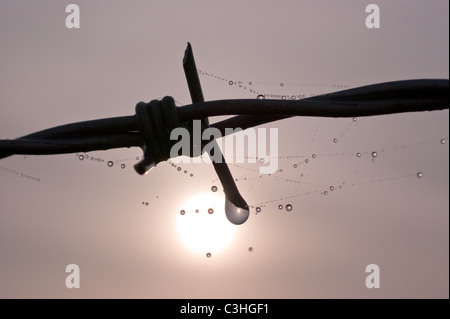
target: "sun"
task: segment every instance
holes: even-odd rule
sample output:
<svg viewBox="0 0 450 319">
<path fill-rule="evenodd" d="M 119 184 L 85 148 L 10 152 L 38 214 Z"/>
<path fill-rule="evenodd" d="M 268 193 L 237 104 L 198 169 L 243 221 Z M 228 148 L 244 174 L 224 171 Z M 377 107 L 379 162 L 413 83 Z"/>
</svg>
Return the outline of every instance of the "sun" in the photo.
<svg viewBox="0 0 450 319">
<path fill-rule="evenodd" d="M 182 244 L 193 253 L 210 256 L 226 249 L 232 242 L 236 234 L 236 226 L 230 223 L 226 218 L 224 209 L 225 203 L 225 199 L 218 194 L 210 193 L 194 195 L 184 202 L 177 215 L 176 220 L 177 235 Z"/>
</svg>

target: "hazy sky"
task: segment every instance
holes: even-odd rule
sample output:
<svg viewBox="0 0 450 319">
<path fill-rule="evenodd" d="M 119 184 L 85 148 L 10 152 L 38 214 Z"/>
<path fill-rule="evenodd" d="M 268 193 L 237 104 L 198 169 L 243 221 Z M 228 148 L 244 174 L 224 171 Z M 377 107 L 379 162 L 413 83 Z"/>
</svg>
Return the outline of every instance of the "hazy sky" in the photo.
<svg viewBox="0 0 450 319">
<path fill-rule="evenodd" d="M 279 128 L 279 168 L 283 170 L 271 176 L 259 176 L 257 163 L 229 165 L 240 191 L 252 208 L 248 223 L 234 228 L 235 236 L 226 249 L 198 252 L 182 243 L 176 222 L 195 213 L 188 202 L 218 185 L 217 196 L 224 197 L 211 164 L 185 164 L 180 172 L 165 162 L 146 176 L 137 176 L 132 167 L 142 153 L 141 149 L 123 149 L 90 153 L 82 162 L 75 154 L 51 156 L 15 156 L 0 161 L 0 298 L 33 297 L 252 298 L 449 298 L 449 111 L 350 119 L 293 118 L 263 126 Z M 172 95 L 180 105 L 191 103 L 182 67 L 183 54 L 188 40 L 193 46 L 198 69 L 227 80 L 201 75 L 205 99 L 256 98 L 256 94 L 309 95 L 339 90 L 339 86 L 352 87 L 394 80 L 449 77 L 449 2 L 445 0 L 351 1 L 79 1 L 0 1 L 0 139 L 14 138 L 39 130 L 71 122 L 134 114 L 135 103 Z M 68 289 L 65 285 L 67 264 L 78 264 L 81 274 L 81 289 Z M 381 289 L 367 289 L 365 267 L 371 263 L 380 266 Z M 371 3 L 379 4 L 381 29 L 367 29 L 365 7 Z M 80 29 L 66 29 L 67 4 L 78 3 L 81 11 Z M 216 217 L 221 215 L 221 200 L 213 203 Z M 292 204 L 292 213 L 277 207 Z M 202 215 L 204 201 L 196 198 Z M 261 207 L 261 213 L 255 216 L 255 207 Z M 188 211 L 184 217 L 179 214 L 182 208 Z M 379 155 L 372 161 L 374 150 Z"/>
</svg>

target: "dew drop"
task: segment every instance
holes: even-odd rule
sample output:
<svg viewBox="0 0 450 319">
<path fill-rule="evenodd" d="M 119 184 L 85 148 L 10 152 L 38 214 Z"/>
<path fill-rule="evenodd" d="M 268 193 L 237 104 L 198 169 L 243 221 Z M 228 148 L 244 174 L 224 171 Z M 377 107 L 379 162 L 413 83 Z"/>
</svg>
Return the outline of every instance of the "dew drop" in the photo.
<svg viewBox="0 0 450 319">
<path fill-rule="evenodd" d="M 121 164 L 121 168 L 124 169 L 125 169 L 126 165 L 125 164 Z"/>
<path fill-rule="evenodd" d="M 259 161 L 262 165 L 263 164 L 265 163 L 265 159 L 264 158 L 260 158 Z"/>
<path fill-rule="evenodd" d="M 313 158 L 315 159 L 317 156 L 316 154 L 313 154 L 312 157 Z"/>
<path fill-rule="evenodd" d="M 334 186 L 330 186 L 330 190 L 333 191 L 335 190 Z"/>
<path fill-rule="evenodd" d="M 446 139 L 441 139 L 440 143 L 443 145 L 446 144 Z"/>
<path fill-rule="evenodd" d="M 328 195 L 328 191 L 326 191 L 325 190 L 324 195 Z"/>
<path fill-rule="evenodd" d="M 209 253 L 206 253 L 206 257 L 209 258 L 212 256 L 211 253 L 207 252 Z"/>
<path fill-rule="evenodd" d="M 261 99 L 259 100 L 265 99 L 265 95 L 261 94 L 260 93 L 257 97 L 257 99 Z"/>
<path fill-rule="evenodd" d="M 87 155 L 85 155 L 85 159 L 88 159 L 90 157 Z"/>
<path fill-rule="evenodd" d="M 249 247 L 248 250 L 249 252 L 253 252 L 253 247 Z"/>
<path fill-rule="evenodd" d="M 305 163 L 309 163 L 309 159 L 305 159 Z"/>
<path fill-rule="evenodd" d="M 145 206 L 149 206 L 149 203 L 147 202 L 145 202 Z"/>
<path fill-rule="evenodd" d="M 218 191 L 218 187 L 216 186 L 212 186 L 211 189 L 212 192 L 217 192 Z"/>
<path fill-rule="evenodd" d="M 353 118 L 353 122 L 356 122 L 357 120 L 357 118 Z"/>
<path fill-rule="evenodd" d="M 295 163 L 293 167 L 296 168 L 299 166 L 296 164 Z"/>
<path fill-rule="evenodd" d="M 362 155 L 362 154 L 358 152 L 356 155 L 359 159 Z"/>
<path fill-rule="evenodd" d="M 186 211 L 185 213 L 185 210 L 181 210 L 180 213 L 181 215 L 185 215 Z"/>
<path fill-rule="evenodd" d="M 286 100 L 286 96 L 283 95 L 281 98 L 282 100 Z"/>
<path fill-rule="evenodd" d="M 336 138 L 334 138 L 333 141 L 334 143 L 338 143 L 338 139 Z"/>
<path fill-rule="evenodd" d="M 284 206 L 283 208 L 283 205 L 279 204 L 281 205 L 278 205 L 278 209 L 281 210 L 283 210 Z"/>
<path fill-rule="evenodd" d="M 177 170 L 180 171 L 182 170 L 181 167 L 178 167 Z"/>
<path fill-rule="evenodd" d="M 422 172 L 418 172 L 417 175 L 418 178 L 422 178 L 423 177 L 423 173 Z"/>
<path fill-rule="evenodd" d="M 195 213 L 199 213 L 199 210 L 197 209 L 196 208 Z"/>
<path fill-rule="evenodd" d="M 230 84 L 228 85 L 233 85 L 233 81 L 230 80 L 228 83 Z"/>
<path fill-rule="evenodd" d="M 378 156 L 378 153 L 375 151 L 371 153 L 372 157 L 375 158 Z"/>
<path fill-rule="evenodd" d="M 280 86 L 283 87 L 284 85 L 284 83 L 280 83 Z"/>
<path fill-rule="evenodd" d="M 256 207 L 256 213 L 260 213 L 261 212 L 261 208 L 260 207 Z"/>
<path fill-rule="evenodd" d="M 210 208 L 208 210 L 208 214 L 213 214 L 214 213 L 214 209 Z"/>
<path fill-rule="evenodd" d="M 108 167 L 113 167 L 114 166 L 114 162 L 112 161 L 108 161 L 107 164 Z"/>
<path fill-rule="evenodd" d="M 286 210 L 287 212 L 291 212 L 293 210 L 293 206 L 291 204 L 287 204 L 286 206 Z"/>
<path fill-rule="evenodd" d="M 79 160 L 84 160 L 84 156 L 83 155 L 79 155 Z"/>
<path fill-rule="evenodd" d="M 247 207 L 243 208 L 238 207 L 232 203 L 229 199 L 226 199 L 225 208 L 225 213 L 228 220 L 232 223 L 236 225 L 238 225 L 242 224 L 247 221 L 247 220 L 249 216 L 249 211 Z"/>
</svg>

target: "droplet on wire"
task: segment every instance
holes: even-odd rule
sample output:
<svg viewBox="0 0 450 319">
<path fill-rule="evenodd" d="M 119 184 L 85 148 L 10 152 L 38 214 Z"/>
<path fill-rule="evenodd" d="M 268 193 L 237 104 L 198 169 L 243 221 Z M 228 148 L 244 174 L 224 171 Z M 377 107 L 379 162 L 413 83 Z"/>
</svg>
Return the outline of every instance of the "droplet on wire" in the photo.
<svg viewBox="0 0 450 319">
<path fill-rule="evenodd" d="M 285 208 L 287 212 L 291 212 L 293 210 L 293 206 L 291 204 L 287 204 Z"/>
<path fill-rule="evenodd" d="M 185 213 L 185 210 L 181 210 L 180 213 L 181 215 L 185 215 L 186 211 Z"/>
<path fill-rule="evenodd" d="M 372 157 L 372 158 L 376 158 L 378 155 L 379 154 L 375 151 L 374 151 L 371 153 Z"/>
<path fill-rule="evenodd" d="M 261 99 L 259 100 L 265 99 L 265 95 L 261 94 L 260 93 L 257 97 L 257 99 Z"/>
<path fill-rule="evenodd" d="M 79 155 L 79 160 L 84 160 L 84 156 L 83 155 Z"/>
<path fill-rule="evenodd" d="M 218 191 L 218 187 L 216 186 L 212 186 L 211 189 L 212 192 L 217 192 Z"/>
<path fill-rule="evenodd" d="M 359 159 L 362 155 L 362 154 L 358 152 L 356 155 Z"/>
<path fill-rule="evenodd" d="M 417 175 L 418 178 L 422 178 L 423 177 L 423 173 L 422 172 L 418 172 Z"/>
<path fill-rule="evenodd" d="M 279 210 L 283 210 L 284 206 L 280 204 L 279 206 L 278 204 L 278 208 Z"/>
<path fill-rule="evenodd" d="M 108 161 L 107 164 L 108 167 L 113 167 L 114 166 L 114 162 L 112 161 Z"/>
<path fill-rule="evenodd" d="M 447 140 L 446 142 L 446 139 L 441 139 L 440 143 L 443 145 L 446 144 Z"/>
<path fill-rule="evenodd" d="M 253 247 L 249 247 L 248 250 L 249 252 L 253 252 L 254 248 L 253 250 Z"/>
<path fill-rule="evenodd" d="M 208 210 L 208 214 L 213 214 L 214 213 L 214 209 L 210 208 Z"/>
<path fill-rule="evenodd" d="M 256 212 L 257 214 L 261 212 L 261 207 L 256 207 Z"/>
<path fill-rule="evenodd" d="M 121 168 L 124 169 L 126 168 L 126 165 L 125 164 L 121 164 Z"/>
<path fill-rule="evenodd" d="M 338 143 L 338 139 L 336 138 L 334 138 L 333 141 L 334 143 Z"/>
<path fill-rule="evenodd" d="M 207 252 L 209 253 L 206 253 L 206 257 L 209 258 L 212 256 L 211 253 Z"/>
</svg>

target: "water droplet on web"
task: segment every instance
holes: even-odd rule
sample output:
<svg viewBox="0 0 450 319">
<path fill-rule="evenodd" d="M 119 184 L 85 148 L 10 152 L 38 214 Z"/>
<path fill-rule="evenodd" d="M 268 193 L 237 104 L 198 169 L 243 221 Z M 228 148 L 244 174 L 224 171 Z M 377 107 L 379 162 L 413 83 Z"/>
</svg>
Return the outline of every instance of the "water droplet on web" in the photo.
<svg viewBox="0 0 450 319">
<path fill-rule="evenodd" d="M 357 118 L 353 118 L 353 122 L 356 122 L 357 120 Z"/>
<path fill-rule="evenodd" d="M 229 85 L 233 85 L 233 81 L 230 80 L 229 83 Z"/>
<path fill-rule="evenodd" d="M 309 159 L 305 159 L 305 163 L 309 163 Z"/>
<path fill-rule="evenodd" d="M 180 171 L 182 170 L 181 167 L 177 167 L 177 170 Z"/>
<path fill-rule="evenodd" d="M 312 158 L 316 159 L 315 158 L 318 156 L 316 154 L 312 154 Z"/>
<path fill-rule="evenodd" d="M 265 95 L 260 94 L 260 95 L 257 96 L 257 99 L 265 99 Z"/>
<path fill-rule="evenodd" d="M 334 191 L 335 187 L 334 189 L 334 186 L 330 186 L 330 190 L 333 191 Z"/>
<path fill-rule="evenodd" d="M 125 169 L 126 165 L 125 164 L 121 164 L 121 168 L 124 169 Z"/>
<path fill-rule="evenodd" d="M 334 143 L 338 143 L 338 139 L 336 138 L 334 138 L 333 141 Z"/>
<path fill-rule="evenodd" d="M 279 204 L 281 205 L 278 205 L 278 209 L 281 210 L 283 210 L 284 206 L 283 208 L 283 205 Z"/>
<path fill-rule="evenodd" d="M 209 258 L 212 256 L 211 253 L 207 252 L 209 253 L 206 253 L 206 257 Z"/>
<path fill-rule="evenodd" d="M 446 139 L 441 139 L 440 143 L 443 145 L 446 144 Z"/>
<path fill-rule="evenodd" d="M 297 168 L 299 166 L 296 164 L 294 164 L 294 168 Z"/>
<path fill-rule="evenodd" d="M 280 86 L 283 87 L 284 85 L 284 83 L 280 83 Z"/>
<path fill-rule="evenodd" d="M 283 95 L 281 98 L 282 100 L 286 100 L 286 96 Z"/>
<path fill-rule="evenodd" d="M 185 213 L 185 210 L 181 210 L 180 213 L 181 215 L 185 215 L 186 211 Z"/>
<path fill-rule="evenodd" d="M 286 210 L 287 212 L 291 212 L 293 210 L 293 206 L 291 204 L 287 204 L 286 206 Z"/>
<path fill-rule="evenodd" d="M 249 252 L 253 252 L 253 247 L 249 247 L 248 250 Z"/>
<path fill-rule="evenodd" d="M 199 210 L 197 209 L 196 208 L 195 213 L 199 213 Z"/>
<path fill-rule="evenodd" d="M 218 191 L 218 187 L 216 186 L 212 186 L 211 189 L 212 192 L 217 192 Z"/>
<path fill-rule="evenodd" d="M 232 203 L 229 199 L 226 199 L 225 208 L 225 213 L 228 220 L 232 223 L 236 225 L 238 225 L 242 224 L 247 221 L 247 220 L 249 216 L 249 212 L 248 208 L 244 208 L 238 207 Z"/>
<path fill-rule="evenodd" d="M 83 155 L 79 155 L 79 160 L 84 160 L 84 156 Z"/>
<path fill-rule="evenodd" d="M 208 214 L 213 214 L 214 213 L 214 209 L 210 208 L 208 210 Z"/>
<path fill-rule="evenodd" d="M 149 206 L 149 203 L 147 202 L 145 202 L 145 206 Z"/>
<path fill-rule="evenodd" d="M 423 177 L 423 173 L 422 172 L 418 172 L 417 175 L 418 178 L 422 178 Z"/>
<path fill-rule="evenodd" d="M 324 195 L 328 195 L 328 191 L 326 191 L 325 190 Z"/>
<path fill-rule="evenodd" d="M 259 161 L 262 165 L 263 164 L 265 163 L 265 159 L 264 158 L 260 158 Z"/>
<path fill-rule="evenodd" d="M 85 159 L 88 159 L 90 157 L 87 155 L 85 155 Z"/>
<path fill-rule="evenodd" d="M 375 151 L 371 153 L 372 158 L 376 158 L 378 155 L 379 154 Z"/>
<path fill-rule="evenodd" d="M 114 166 L 114 162 L 112 161 L 108 161 L 107 164 L 108 167 L 113 167 Z"/>
<path fill-rule="evenodd" d="M 356 155 L 359 159 L 362 155 L 361 153 L 357 153 Z"/>
<path fill-rule="evenodd" d="M 260 213 L 261 212 L 261 208 L 260 207 L 256 207 L 256 213 Z"/>
</svg>

